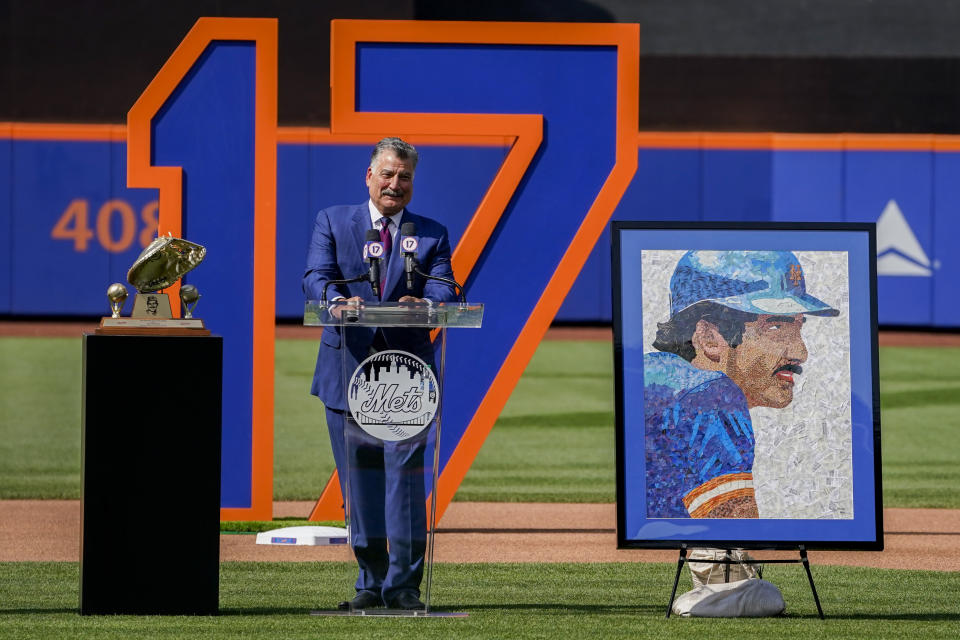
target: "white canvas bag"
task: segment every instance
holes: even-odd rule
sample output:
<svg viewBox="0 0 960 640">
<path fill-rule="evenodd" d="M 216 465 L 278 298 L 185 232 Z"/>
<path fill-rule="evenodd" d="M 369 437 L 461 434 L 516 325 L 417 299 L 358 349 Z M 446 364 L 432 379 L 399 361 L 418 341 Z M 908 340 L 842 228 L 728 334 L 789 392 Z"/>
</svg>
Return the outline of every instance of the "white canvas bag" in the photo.
<svg viewBox="0 0 960 640">
<path fill-rule="evenodd" d="M 785 603 L 778 588 L 767 580 L 753 578 L 727 583 L 704 584 L 678 597 L 673 603 L 673 613 L 686 617 L 758 617 L 775 616 L 785 612 Z"/>
<path fill-rule="evenodd" d="M 731 550 L 728 558 L 734 562 L 729 565 L 729 582 L 725 582 L 726 566 L 711 562 L 696 562 L 696 560 L 723 560 L 727 558 L 727 551 L 720 549 L 696 548 L 691 551 L 688 562 L 694 589 L 680 596 L 674 601 L 673 612 L 683 617 L 763 617 L 780 615 L 785 609 L 785 603 L 778 588 L 770 582 L 758 578 L 757 565 L 752 564 L 753 558 L 743 550 Z"/>
</svg>

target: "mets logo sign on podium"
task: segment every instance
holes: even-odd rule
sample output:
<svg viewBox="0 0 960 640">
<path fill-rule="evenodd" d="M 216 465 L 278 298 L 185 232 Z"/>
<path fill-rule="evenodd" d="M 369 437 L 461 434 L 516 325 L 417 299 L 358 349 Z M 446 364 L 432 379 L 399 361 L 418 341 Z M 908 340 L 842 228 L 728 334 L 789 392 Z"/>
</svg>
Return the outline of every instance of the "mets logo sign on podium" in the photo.
<svg viewBox="0 0 960 640">
<path fill-rule="evenodd" d="M 412 354 L 404 351 L 387 350 L 376 353 L 360 363 L 352 375 L 348 387 L 348 403 L 350 411 L 358 425 L 367 433 L 381 440 L 394 441 L 406 440 L 420 434 L 433 420 L 439 405 L 439 387 L 433 372 L 425 362 Z"/>
</svg>

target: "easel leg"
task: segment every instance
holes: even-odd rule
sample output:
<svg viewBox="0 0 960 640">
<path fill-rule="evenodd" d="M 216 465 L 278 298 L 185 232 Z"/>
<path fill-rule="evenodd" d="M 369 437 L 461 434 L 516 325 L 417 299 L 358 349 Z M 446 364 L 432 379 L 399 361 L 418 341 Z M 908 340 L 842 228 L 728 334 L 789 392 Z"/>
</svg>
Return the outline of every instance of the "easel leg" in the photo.
<svg viewBox="0 0 960 640">
<path fill-rule="evenodd" d="M 801 560 L 804 566 L 815 601 L 820 618 L 824 620 L 824 615 L 814 582 L 810 568 L 806 549 L 801 544 L 800 551 Z"/>
<path fill-rule="evenodd" d="M 686 548 L 685 546 L 680 549 L 677 569 L 670 598 L 666 612 L 666 618 L 670 618 L 672 607 L 675 597 L 681 572 L 683 565 L 686 560 Z"/>
</svg>

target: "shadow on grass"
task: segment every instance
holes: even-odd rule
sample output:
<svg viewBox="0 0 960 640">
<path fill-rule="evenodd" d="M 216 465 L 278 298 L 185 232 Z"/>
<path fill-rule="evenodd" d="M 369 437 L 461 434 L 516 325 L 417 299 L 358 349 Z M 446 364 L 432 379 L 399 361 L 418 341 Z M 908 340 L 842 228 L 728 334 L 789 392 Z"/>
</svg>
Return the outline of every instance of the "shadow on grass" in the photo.
<svg viewBox="0 0 960 640">
<path fill-rule="evenodd" d="M 70 608 L 66 607 L 58 608 L 32 608 L 10 609 L 0 609 L 0 616 L 23 615 L 37 615 L 50 614 L 54 615 L 71 614 L 75 614 L 79 615 L 79 607 Z"/>
<path fill-rule="evenodd" d="M 514 603 L 510 604 L 483 604 L 449 605 L 441 607 L 432 607 L 431 611 L 444 613 L 467 612 L 492 612 L 503 611 L 540 613 L 568 611 L 579 614 L 634 614 L 665 613 L 665 605 L 576 605 L 560 603 Z M 244 608 L 221 608 L 220 616 L 267 615 L 297 615 L 308 614 L 315 610 L 332 610 L 336 608 L 319 605 L 310 609 L 282 607 Z"/>
<path fill-rule="evenodd" d="M 332 610 L 336 608 L 336 603 L 332 603 L 332 606 L 325 607 L 320 605 L 309 607 L 221 607 L 219 615 L 223 617 L 256 615 L 261 616 L 309 616 L 313 610 Z"/>
<path fill-rule="evenodd" d="M 873 620 L 905 621 L 926 622 L 941 622 L 960 621 L 960 614 L 950 612 L 936 613 L 903 613 L 871 614 L 863 613 L 859 614 L 833 615 L 825 611 L 826 620 L 849 620 L 853 621 L 862 620 L 868 621 Z M 812 617 L 817 618 L 816 614 L 804 617 Z"/>
<path fill-rule="evenodd" d="M 665 603 L 661 605 L 645 604 L 580 604 L 558 603 L 542 603 L 481 604 L 468 604 L 460 606 L 450 606 L 443 609 L 453 611 L 519 611 L 542 612 L 559 612 L 568 611 L 577 613 L 606 614 L 623 614 L 656 613 L 665 614 L 666 608 Z"/>
<path fill-rule="evenodd" d="M 561 603 L 519 603 L 500 605 L 474 605 L 452 606 L 443 610 L 467 612 L 498 611 L 562 612 L 568 611 L 580 614 L 604 614 L 619 615 L 626 614 L 655 615 L 659 617 L 666 617 L 666 602 L 659 604 L 633 604 L 611 605 L 598 604 L 588 605 L 573 605 Z M 946 622 L 960 621 L 960 614 L 950 612 L 866 614 L 832 615 L 825 610 L 826 620 L 875 621 Z M 819 616 L 814 610 L 801 613 L 794 612 L 782 617 L 797 619 L 820 620 Z M 673 613 L 670 619 L 683 618 Z"/>
<path fill-rule="evenodd" d="M 19 615 L 53 615 L 74 614 L 78 617 L 94 619 L 110 617 L 132 617 L 141 618 L 145 617 L 158 618 L 169 618 L 178 617 L 179 614 L 112 614 L 79 616 L 79 608 L 22 608 L 20 609 L 0 609 L 0 617 Z M 268 607 L 256 608 L 244 607 L 240 608 L 220 607 L 217 617 L 252 616 L 309 615 L 312 610 L 323 609 L 322 605 L 313 608 L 299 607 Z M 182 617 L 194 618 L 211 617 L 203 615 L 186 615 Z"/>
</svg>

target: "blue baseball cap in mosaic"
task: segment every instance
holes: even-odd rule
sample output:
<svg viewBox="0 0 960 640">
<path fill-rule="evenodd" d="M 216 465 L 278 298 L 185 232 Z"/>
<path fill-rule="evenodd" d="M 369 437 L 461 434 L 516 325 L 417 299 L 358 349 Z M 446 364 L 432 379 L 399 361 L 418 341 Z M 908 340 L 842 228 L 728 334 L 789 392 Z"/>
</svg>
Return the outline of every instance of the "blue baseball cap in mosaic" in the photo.
<svg viewBox="0 0 960 640">
<path fill-rule="evenodd" d="M 711 301 L 727 307 L 754 314 L 790 315 L 800 313 L 823 316 L 837 316 L 838 310 L 806 292 L 805 279 L 799 260 L 792 252 L 782 251 L 688 251 L 678 262 L 671 279 L 671 316 L 698 302 Z"/>
</svg>

